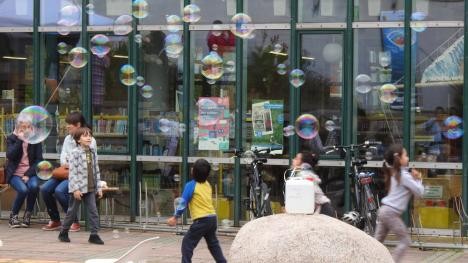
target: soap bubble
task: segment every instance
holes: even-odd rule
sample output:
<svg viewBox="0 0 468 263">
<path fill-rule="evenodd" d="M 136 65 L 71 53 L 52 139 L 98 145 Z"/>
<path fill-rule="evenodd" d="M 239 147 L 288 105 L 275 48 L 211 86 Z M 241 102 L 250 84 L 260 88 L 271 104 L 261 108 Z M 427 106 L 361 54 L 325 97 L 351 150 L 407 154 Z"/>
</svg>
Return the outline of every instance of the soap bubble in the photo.
<svg viewBox="0 0 468 263">
<path fill-rule="evenodd" d="M 130 86 L 134 85 L 136 82 L 136 72 L 133 66 L 129 64 L 126 64 L 122 66 L 120 70 L 120 80 L 123 85 Z"/>
<path fill-rule="evenodd" d="M 372 89 L 371 83 L 371 79 L 368 75 L 364 74 L 360 74 L 356 76 L 355 80 L 356 84 L 355 88 L 356 92 L 363 94 L 369 93 Z"/>
<path fill-rule="evenodd" d="M 449 139 L 457 139 L 463 136 L 463 122 L 461 118 L 457 116 L 453 115 L 448 117 L 444 120 L 444 124 L 446 128 L 447 126 L 447 131 L 443 132 L 444 136 Z"/>
<path fill-rule="evenodd" d="M 137 86 L 141 86 L 140 87 L 145 85 L 145 78 L 143 76 L 139 76 L 136 78 L 136 82 Z"/>
<path fill-rule="evenodd" d="M 36 167 L 36 175 L 42 180 L 47 180 L 51 178 L 52 176 L 52 172 L 54 168 L 52 164 L 48 161 L 44 161 L 46 160 L 39 162 Z"/>
<path fill-rule="evenodd" d="M 164 118 L 163 118 L 159 120 L 159 130 L 161 130 L 161 132 L 166 133 L 170 130 L 171 126 L 171 124 L 169 120 Z"/>
<path fill-rule="evenodd" d="M 67 5 L 60 10 L 60 18 L 57 24 L 61 26 L 69 27 L 74 26 L 79 24 L 81 19 L 81 14 L 80 10 L 77 6 L 73 5 Z"/>
<path fill-rule="evenodd" d="M 66 54 L 67 52 L 68 54 L 68 45 L 64 42 L 59 42 L 57 45 L 57 52 L 62 55 Z"/>
<path fill-rule="evenodd" d="M 305 78 L 304 73 L 302 70 L 298 69 L 295 69 L 290 72 L 289 78 L 291 85 L 292 85 L 297 88 L 301 86 L 305 83 Z"/>
<path fill-rule="evenodd" d="M 128 15 L 121 15 L 114 20 L 113 29 L 114 33 L 117 35 L 126 35 L 130 33 L 133 29 L 132 24 L 133 20 L 132 16 Z"/>
<path fill-rule="evenodd" d="M 141 34 L 136 34 L 135 36 L 134 34 L 134 39 L 135 43 L 140 44 L 142 43 L 142 38 Z"/>
<path fill-rule="evenodd" d="M 216 82 L 216 80 L 212 79 L 207 79 L 207 83 L 211 85 L 214 85 Z"/>
<path fill-rule="evenodd" d="M 112 231 L 112 235 L 114 239 L 116 239 L 120 237 L 119 234 L 119 230 L 115 229 Z"/>
<path fill-rule="evenodd" d="M 132 13 L 135 18 L 142 19 L 148 16 L 149 11 L 148 4 L 145 0 L 134 0 L 132 4 Z"/>
<path fill-rule="evenodd" d="M 148 85 L 143 85 L 145 86 L 141 87 L 140 92 L 141 96 L 146 99 L 148 99 L 152 97 L 153 95 L 153 90 L 152 86 Z"/>
<path fill-rule="evenodd" d="M 174 33 L 178 32 L 181 28 L 182 20 L 179 15 L 167 15 L 166 17 L 166 21 L 168 25 L 167 29 L 169 32 Z"/>
<path fill-rule="evenodd" d="M 252 34 L 254 30 L 254 26 L 251 24 L 252 20 L 247 14 L 241 13 L 237 13 L 239 14 L 234 15 L 231 20 L 235 27 L 231 29 L 231 32 L 235 35 L 241 38 L 247 38 Z"/>
<path fill-rule="evenodd" d="M 314 115 L 310 114 L 302 114 L 302 115 L 298 117 L 295 123 L 295 130 L 297 135 L 302 138 L 305 139 L 309 140 L 314 138 L 318 133 L 319 128 L 319 124 L 317 119 Z"/>
<path fill-rule="evenodd" d="M 87 50 L 82 47 L 75 47 L 69 52 L 68 57 L 70 65 L 75 68 L 79 69 L 85 67 L 88 62 L 88 54 Z"/>
<path fill-rule="evenodd" d="M 33 105 L 26 108 L 21 111 L 18 115 L 16 121 L 16 125 L 15 129 L 18 131 L 22 131 L 24 140 L 25 141 L 31 144 L 36 144 L 41 142 L 45 140 L 49 135 L 53 127 L 53 120 L 51 116 L 47 110 L 40 106 Z"/>
<path fill-rule="evenodd" d="M 280 75 L 285 75 L 287 72 L 287 66 L 284 64 L 278 64 L 277 67 L 277 73 Z"/>
<path fill-rule="evenodd" d="M 281 44 L 277 43 L 275 45 L 274 43 L 273 50 L 274 52 L 278 53 L 282 51 L 283 47 Z"/>
<path fill-rule="evenodd" d="M 227 61 L 225 64 L 225 68 L 226 72 L 230 72 L 231 73 L 235 72 L 236 67 L 235 69 L 236 64 L 235 66 L 235 61 L 231 60 Z"/>
<path fill-rule="evenodd" d="M 287 137 L 291 136 L 295 134 L 295 127 L 291 125 L 289 125 L 283 128 L 283 134 L 286 138 Z"/>
<path fill-rule="evenodd" d="M 427 26 L 425 22 L 422 21 L 425 20 L 427 16 L 427 14 L 423 12 L 419 11 L 412 13 L 411 18 L 412 21 L 411 26 L 412 30 L 413 30 L 416 32 L 422 32 L 426 30 L 427 28 Z"/>
<path fill-rule="evenodd" d="M 181 36 L 177 34 L 171 33 L 172 34 L 168 34 L 165 38 L 165 46 L 166 54 L 171 57 L 177 56 L 178 57 L 181 53 L 183 50 L 183 46 Z"/>
<path fill-rule="evenodd" d="M 213 171 L 219 171 L 219 163 L 215 162 L 213 162 L 211 167 Z"/>
<path fill-rule="evenodd" d="M 324 125 L 324 128 L 328 131 L 330 132 L 335 130 L 336 129 L 336 125 L 334 121 L 330 120 L 327 120 Z"/>
<path fill-rule="evenodd" d="M 385 84 L 381 86 L 380 91 L 380 98 L 381 102 L 386 103 L 393 103 L 397 98 L 398 97 L 395 91 L 398 89 L 392 84 Z"/>
<path fill-rule="evenodd" d="M 210 53 L 201 60 L 202 64 L 202 68 L 201 72 L 203 76 L 204 76 L 208 79 L 216 80 L 220 78 L 221 78 L 224 73 L 223 63 L 223 59 L 219 56 L 217 52 L 213 51 L 210 52 Z"/>
<path fill-rule="evenodd" d="M 173 182 L 180 182 L 180 175 L 178 174 L 174 174 L 173 180 L 175 181 Z"/>
<path fill-rule="evenodd" d="M 341 60 L 342 56 L 342 53 L 343 49 L 341 45 L 337 43 L 327 43 L 323 49 L 322 54 L 326 62 L 327 61 L 329 63 L 335 63 Z"/>
<path fill-rule="evenodd" d="M 95 13 L 95 9 L 94 4 L 90 3 L 88 4 L 87 4 L 85 9 L 87 14 L 92 15 Z"/>
<path fill-rule="evenodd" d="M 193 4 L 188 4 L 190 5 L 185 6 L 183 10 L 183 15 L 184 13 L 183 19 L 185 22 L 190 23 L 194 23 L 198 22 L 201 18 L 200 13 L 200 9 L 197 5 Z"/>
<path fill-rule="evenodd" d="M 186 130 L 186 126 L 185 123 L 179 123 L 179 132 L 181 135 L 181 137 Z"/>
<path fill-rule="evenodd" d="M 185 209 L 187 204 L 186 205 L 186 201 L 185 199 L 181 197 L 178 197 L 174 199 L 174 210 L 176 211 L 180 210 L 178 211 Z"/>
<path fill-rule="evenodd" d="M 365 154 L 365 159 L 369 161 L 373 159 L 373 153 L 370 151 L 366 151 Z"/>
<path fill-rule="evenodd" d="M 93 54 L 101 58 L 108 54 L 111 49 L 109 38 L 106 35 L 102 34 L 97 34 L 91 38 L 91 47 L 90 49 Z"/>
<path fill-rule="evenodd" d="M 71 31 L 71 28 L 67 26 L 59 26 L 57 27 L 57 31 L 60 35 L 64 36 L 68 35 Z"/>
</svg>

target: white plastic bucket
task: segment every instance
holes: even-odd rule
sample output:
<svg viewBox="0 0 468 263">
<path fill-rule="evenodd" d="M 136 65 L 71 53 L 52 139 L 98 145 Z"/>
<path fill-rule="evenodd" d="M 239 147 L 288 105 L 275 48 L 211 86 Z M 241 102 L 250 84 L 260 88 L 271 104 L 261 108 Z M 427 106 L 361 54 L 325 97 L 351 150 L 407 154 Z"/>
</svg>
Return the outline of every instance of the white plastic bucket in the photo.
<svg viewBox="0 0 468 263">
<path fill-rule="evenodd" d="M 309 180 L 298 177 L 292 177 L 286 181 L 285 192 L 285 209 L 287 213 L 291 213 L 296 214 L 298 213 L 303 214 L 310 214 L 314 213 L 315 208 L 314 191 L 314 182 Z"/>
</svg>

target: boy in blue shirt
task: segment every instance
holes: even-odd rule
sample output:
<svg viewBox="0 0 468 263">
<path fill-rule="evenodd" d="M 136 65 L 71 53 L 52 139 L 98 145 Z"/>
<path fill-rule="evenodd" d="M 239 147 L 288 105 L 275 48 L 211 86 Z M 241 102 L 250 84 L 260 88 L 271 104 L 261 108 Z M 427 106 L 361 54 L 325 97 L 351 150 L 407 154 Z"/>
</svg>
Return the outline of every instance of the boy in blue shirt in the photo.
<svg viewBox="0 0 468 263">
<path fill-rule="evenodd" d="M 195 162 L 191 172 L 193 179 L 186 184 L 182 196 L 183 200 L 188 204 L 193 222 L 190 228 L 184 237 L 182 244 L 182 263 L 191 262 L 193 251 L 203 236 L 211 253 L 217 263 L 222 263 L 227 262 L 223 254 L 216 235 L 217 223 L 216 213 L 213 206 L 212 197 L 212 190 L 211 185 L 207 181 L 210 171 L 210 165 L 205 159 L 200 159 Z M 174 216 L 168 219 L 167 223 L 171 226 L 175 226 L 177 222 L 177 218 L 181 216 L 185 210 L 185 206 L 181 206 L 175 210 Z"/>
</svg>

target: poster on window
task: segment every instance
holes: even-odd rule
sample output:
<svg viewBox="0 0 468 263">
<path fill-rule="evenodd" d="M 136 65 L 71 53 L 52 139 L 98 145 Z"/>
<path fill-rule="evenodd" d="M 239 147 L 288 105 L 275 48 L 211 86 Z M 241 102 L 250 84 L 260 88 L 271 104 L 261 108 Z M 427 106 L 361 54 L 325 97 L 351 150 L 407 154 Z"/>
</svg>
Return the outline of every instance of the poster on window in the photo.
<svg viewBox="0 0 468 263">
<path fill-rule="evenodd" d="M 198 150 L 227 150 L 229 147 L 230 115 L 229 108 L 229 97 L 200 97 L 197 103 L 198 109 Z"/>
<path fill-rule="evenodd" d="M 252 109 L 252 125 L 253 133 L 251 150 L 268 148 L 272 149 L 272 154 L 282 154 L 283 148 L 283 130 L 284 112 L 283 114 L 284 104 L 282 100 L 253 100 Z"/>
</svg>

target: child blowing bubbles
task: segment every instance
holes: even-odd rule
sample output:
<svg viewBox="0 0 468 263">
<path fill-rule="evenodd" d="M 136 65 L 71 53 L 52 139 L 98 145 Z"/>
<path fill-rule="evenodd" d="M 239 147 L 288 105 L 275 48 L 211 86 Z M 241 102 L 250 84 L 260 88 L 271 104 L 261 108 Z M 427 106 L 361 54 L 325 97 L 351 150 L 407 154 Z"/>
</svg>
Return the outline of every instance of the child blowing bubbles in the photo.
<svg viewBox="0 0 468 263">
<path fill-rule="evenodd" d="M 386 187 L 388 191 L 388 195 L 381 200 L 382 205 L 378 211 L 376 232 L 375 237 L 379 242 L 383 242 L 388 233 L 391 231 L 398 237 L 399 243 L 393 253 L 393 258 L 395 262 L 400 262 L 405 251 L 409 246 L 411 241 L 405 225 L 400 217 L 407 207 L 409 201 L 412 196 L 421 197 L 424 191 L 422 183 L 421 174 L 414 169 L 410 172 L 408 168 L 408 163 L 409 159 L 406 150 L 400 145 L 391 145 L 384 156 L 385 161 L 384 166 L 385 179 Z"/>
<path fill-rule="evenodd" d="M 59 235 L 60 242 L 70 242 L 68 235 L 69 228 L 73 222 L 80 207 L 82 198 L 85 202 L 88 214 L 88 218 L 91 230 L 91 234 L 88 241 L 94 244 L 105 244 L 97 234 L 99 226 L 99 219 L 96 204 L 95 194 L 101 199 L 102 193 L 100 181 L 100 173 L 97 160 L 97 154 L 95 149 L 90 147 L 92 140 L 92 134 L 90 129 L 86 127 L 79 127 L 72 136 L 79 146 L 70 153 L 69 172 L 69 193 L 73 193 L 73 197 L 69 201 L 69 207 L 63 225 L 62 230 Z"/>
<path fill-rule="evenodd" d="M 191 262 L 193 251 L 202 237 L 206 240 L 210 252 L 215 259 L 217 263 L 222 263 L 227 262 L 223 255 L 219 242 L 216 236 L 217 223 L 216 214 L 213 206 L 212 197 L 212 190 L 211 185 L 206 181 L 211 169 L 209 164 L 205 159 L 200 159 L 195 162 L 191 172 L 193 179 L 185 185 L 182 197 L 188 204 L 193 222 L 190 228 L 184 237 L 182 244 L 182 262 Z M 176 226 L 177 218 L 181 216 L 185 207 L 175 210 L 175 215 L 168 219 L 168 224 L 172 226 Z"/>
</svg>

